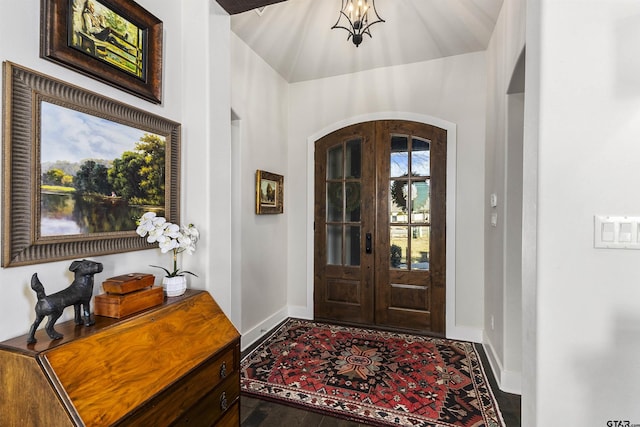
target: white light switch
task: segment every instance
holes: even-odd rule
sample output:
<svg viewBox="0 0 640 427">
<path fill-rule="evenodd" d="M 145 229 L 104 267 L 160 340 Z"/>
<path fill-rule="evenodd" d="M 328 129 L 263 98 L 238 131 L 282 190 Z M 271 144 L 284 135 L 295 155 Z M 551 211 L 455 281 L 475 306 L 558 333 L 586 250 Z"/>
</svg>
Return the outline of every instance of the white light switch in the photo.
<svg viewBox="0 0 640 427">
<path fill-rule="evenodd" d="M 601 240 L 604 242 L 614 242 L 615 238 L 615 224 L 612 222 L 603 222 L 601 228 L 601 236 L 602 236 Z"/>
<path fill-rule="evenodd" d="M 623 222 L 619 224 L 619 236 L 618 240 L 619 242 L 630 243 L 632 240 L 632 224 L 629 222 Z"/>
<path fill-rule="evenodd" d="M 490 206 L 493 208 L 497 207 L 497 194 L 493 193 L 490 196 Z"/>
<path fill-rule="evenodd" d="M 491 224 L 493 227 L 497 227 L 498 219 L 498 214 L 494 212 L 494 213 L 491 214 Z"/>
<path fill-rule="evenodd" d="M 640 217 L 620 216 L 600 216 L 596 215 L 594 219 L 594 248 L 627 249 L 640 249 Z"/>
</svg>

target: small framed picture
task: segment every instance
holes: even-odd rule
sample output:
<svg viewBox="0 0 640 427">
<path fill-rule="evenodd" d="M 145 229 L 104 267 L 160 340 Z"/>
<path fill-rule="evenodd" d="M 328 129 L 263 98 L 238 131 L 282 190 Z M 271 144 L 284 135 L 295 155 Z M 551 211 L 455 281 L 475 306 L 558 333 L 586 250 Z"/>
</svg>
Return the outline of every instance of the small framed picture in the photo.
<svg viewBox="0 0 640 427">
<path fill-rule="evenodd" d="M 256 170 L 256 214 L 279 214 L 283 213 L 283 176 L 276 174 L 260 170 Z"/>
</svg>

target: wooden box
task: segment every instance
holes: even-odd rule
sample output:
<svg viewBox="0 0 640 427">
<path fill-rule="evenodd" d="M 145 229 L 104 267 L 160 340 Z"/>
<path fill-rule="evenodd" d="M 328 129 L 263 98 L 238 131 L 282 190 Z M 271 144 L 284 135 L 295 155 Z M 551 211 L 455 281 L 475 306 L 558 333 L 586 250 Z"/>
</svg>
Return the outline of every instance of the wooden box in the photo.
<svg viewBox="0 0 640 427">
<path fill-rule="evenodd" d="M 122 295 L 108 293 L 95 296 L 94 309 L 94 313 L 97 315 L 115 318 L 121 318 L 161 304 L 164 299 L 163 287 L 152 287 L 145 289 L 139 290 Z"/>
<path fill-rule="evenodd" d="M 27 334 L 0 343 L 0 427 L 42 426 L 69 427 L 92 426 L 151 426 L 158 427 L 182 425 L 196 426 L 239 426 L 239 394 L 240 335 L 213 299 L 208 293 L 189 289 L 183 296 L 169 299 L 159 306 L 123 319 L 96 316 L 96 324 L 90 327 L 76 326 L 73 319 L 55 326 L 65 337 L 53 342 L 41 328 L 36 332 L 37 344 L 27 344 Z"/>
<path fill-rule="evenodd" d="M 141 273 L 131 273 L 129 274 L 117 276 L 106 279 L 102 284 L 102 286 L 105 292 L 115 294 L 125 294 L 149 287 L 153 286 L 155 278 L 153 275 Z"/>
</svg>

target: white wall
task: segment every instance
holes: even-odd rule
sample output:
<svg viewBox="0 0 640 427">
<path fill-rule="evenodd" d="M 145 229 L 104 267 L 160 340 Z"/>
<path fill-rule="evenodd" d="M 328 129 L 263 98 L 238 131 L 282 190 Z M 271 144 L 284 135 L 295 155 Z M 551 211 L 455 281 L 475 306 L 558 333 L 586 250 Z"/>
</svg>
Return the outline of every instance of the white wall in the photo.
<svg viewBox="0 0 640 427">
<path fill-rule="evenodd" d="M 485 57 L 481 52 L 403 66 L 378 69 L 349 75 L 292 84 L 290 88 L 289 109 L 289 175 L 298 178 L 288 186 L 289 226 L 289 246 L 288 303 L 299 313 L 312 313 L 311 301 L 307 299 L 312 281 L 312 254 L 308 250 L 308 232 L 309 216 L 314 214 L 307 207 L 309 180 L 312 180 L 312 158 L 308 138 L 334 125 L 359 116 L 406 113 L 426 115 L 455 124 L 457 131 L 457 185 L 455 226 L 456 230 L 456 267 L 455 323 L 461 330 L 466 328 L 470 337 L 480 337 L 483 324 L 483 215 L 477 213 L 483 209 L 484 182 L 485 82 L 486 78 Z"/>
<path fill-rule="evenodd" d="M 231 256 L 228 249 L 231 244 L 231 225 L 230 152 L 231 143 L 229 115 L 230 91 L 230 77 L 228 67 L 230 60 L 229 32 L 230 22 L 228 14 L 214 0 L 192 0 L 181 3 L 182 17 L 180 22 L 183 40 L 175 53 L 180 63 L 181 79 L 168 82 L 181 90 L 182 126 L 182 191 L 191 197 L 181 207 L 182 222 L 190 222 L 199 226 L 202 236 L 195 256 L 183 257 L 184 262 L 189 262 L 193 271 L 198 273 L 198 278 L 188 277 L 192 286 L 209 290 L 226 314 L 231 316 Z"/>
<path fill-rule="evenodd" d="M 289 207 L 292 200 L 299 197 L 290 191 L 290 186 L 299 179 L 298 175 L 289 173 L 287 163 L 287 115 L 288 83 L 251 50 L 236 36 L 232 33 L 232 107 L 236 120 L 238 136 L 235 140 L 234 153 L 236 169 L 233 183 L 235 202 L 239 208 L 233 220 L 239 222 L 234 229 L 240 234 L 234 239 L 239 247 L 234 271 L 236 275 L 233 286 L 240 286 L 242 345 L 244 348 L 287 315 L 287 243 L 288 235 L 287 222 L 291 216 Z M 255 215 L 255 174 L 258 169 L 284 176 L 284 214 Z"/>
<path fill-rule="evenodd" d="M 504 303 L 505 333 L 504 337 L 505 347 L 504 364 L 505 374 L 502 379 L 505 390 L 510 390 L 517 393 L 521 393 L 522 341 L 522 232 L 523 200 L 523 141 L 525 93 L 508 94 L 507 105 L 507 118 L 506 195 L 504 202 L 506 223 L 505 228 L 505 255 L 504 284 L 505 296 Z"/>
<path fill-rule="evenodd" d="M 529 135 L 538 136 L 538 180 L 537 297 L 536 312 L 525 317 L 526 329 L 533 320 L 537 327 L 536 368 L 523 381 L 536 383 L 534 416 L 539 426 L 560 425 L 605 426 L 608 420 L 626 420 L 640 424 L 640 357 L 640 251 L 593 249 L 593 215 L 598 214 L 640 215 L 640 198 L 637 193 L 640 171 L 638 165 L 640 129 L 640 66 L 640 2 L 628 0 L 544 0 L 528 8 L 527 61 L 527 83 L 539 87 L 539 95 L 529 101 L 529 85 L 525 102 L 526 125 L 537 128 L 525 134 L 525 151 Z"/>
<path fill-rule="evenodd" d="M 194 223 L 200 227 L 203 237 L 196 255 L 184 257 L 183 266 L 200 274 L 198 279 L 190 279 L 191 287 L 209 289 L 225 311 L 229 312 L 230 276 L 230 232 L 220 234 L 219 230 L 230 229 L 229 186 L 219 185 L 225 178 L 218 175 L 229 171 L 229 162 L 223 158 L 219 161 L 219 145 L 229 150 L 230 133 L 229 112 L 229 17 L 213 0 L 191 0 L 187 2 L 177 2 L 170 0 L 141 0 L 137 2 L 163 21 L 164 27 L 163 104 L 155 105 L 45 60 L 39 58 L 39 34 L 40 2 L 36 0 L 13 1 L 1 0 L 0 33 L 0 61 L 8 60 L 183 124 L 182 180 L 181 193 L 182 220 Z M 71 279 L 68 269 L 70 260 L 0 270 L 0 340 L 27 332 L 34 317 L 33 308 L 36 299 L 28 284 L 31 275 L 37 271 L 49 294 L 66 287 Z M 108 277 L 133 271 L 139 271 L 159 274 L 149 264 L 169 265 L 170 258 L 154 249 L 115 255 L 93 257 L 104 264 L 104 271 L 95 278 L 98 283 Z M 215 197 L 211 196 L 212 181 L 217 183 Z M 65 319 L 69 318 L 73 310 L 67 309 Z M 209 62 L 213 60 L 217 68 L 211 69 Z M 93 294 L 102 292 L 97 284 Z M 190 38 L 197 36 L 197 43 Z"/>
<path fill-rule="evenodd" d="M 485 256 L 484 342 L 490 362 L 500 388 L 508 392 L 521 393 L 522 337 L 521 333 L 522 293 L 521 271 L 522 189 L 522 167 L 523 95 L 507 95 L 508 89 L 516 68 L 517 61 L 524 47 L 525 34 L 524 19 L 525 11 L 523 1 L 511 1 L 504 3 L 487 51 L 487 115 L 486 138 L 484 214 Z M 497 195 L 497 207 L 490 206 L 491 194 Z M 497 224 L 493 227 L 491 220 L 493 215 L 497 215 Z"/>
</svg>

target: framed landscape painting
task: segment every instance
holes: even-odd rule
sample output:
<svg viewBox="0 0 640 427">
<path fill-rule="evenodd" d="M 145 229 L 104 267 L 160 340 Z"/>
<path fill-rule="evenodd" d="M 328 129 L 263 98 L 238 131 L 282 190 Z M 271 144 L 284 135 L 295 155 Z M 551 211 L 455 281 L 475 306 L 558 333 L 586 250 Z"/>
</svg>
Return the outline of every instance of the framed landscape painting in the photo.
<svg viewBox="0 0 640 427">
<path fill-rule="evenodd" d="M 163 30 L 161 21 L 133 1 L 127 0 L 41 0 L 41 37 L 40 56 L 47 59 L 95 78 L 155 103 L 161 103 L 162 71 L 162 40 Z"/>
<path fill-rule="evenodd" d="M 32 71 L 9 62 L 4 62 L 4 110 L 7 114 L 3 134 L 3 226 L 2 263 L 3 267 L 150 248 L 149 244 L 135 233 L 137 219 L 146 211 L 153 211 L 173 222 L 179 222 L 179 184 L 180 124 L 173 122 Z"/>
<path fill-rule="evenodd" d="M 260 170 L 256 170 L 256 214 L 276 214 L 283 213 L 283 176 Z"/>
</svg>

